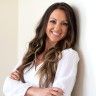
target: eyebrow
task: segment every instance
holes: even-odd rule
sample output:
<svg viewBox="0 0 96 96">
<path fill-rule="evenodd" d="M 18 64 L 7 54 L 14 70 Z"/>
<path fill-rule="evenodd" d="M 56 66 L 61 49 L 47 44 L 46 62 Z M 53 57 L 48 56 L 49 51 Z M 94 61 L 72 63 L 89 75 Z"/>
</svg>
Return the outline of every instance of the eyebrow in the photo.
<svg viewBox="0 0 96 96">
<path fill-rule="evenodd" d="M 52 17 L 48 18 L 51 19 L 58 20 Z M 66 20 L 61 20 L 61 21 L 65 22 L 69 22 Z"/>
</svg>

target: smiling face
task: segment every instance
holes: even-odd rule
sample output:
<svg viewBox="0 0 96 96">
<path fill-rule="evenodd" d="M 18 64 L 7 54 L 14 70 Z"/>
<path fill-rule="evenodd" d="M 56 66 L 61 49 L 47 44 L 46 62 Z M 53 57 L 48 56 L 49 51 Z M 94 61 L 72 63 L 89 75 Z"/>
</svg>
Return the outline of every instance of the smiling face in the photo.
<svg viewBox="0 0 96 96">
<path fill-rule="evenodd" d="M 64 11 L 59 9 L 55 9 L 51 14 L 49 18 L 46 30 L 46 33 L 49 41 L 53 43 L 56 43 L 66 36 L 66 35 L 68 28 L 68 24 L 66 15 Z"/>
</svg>

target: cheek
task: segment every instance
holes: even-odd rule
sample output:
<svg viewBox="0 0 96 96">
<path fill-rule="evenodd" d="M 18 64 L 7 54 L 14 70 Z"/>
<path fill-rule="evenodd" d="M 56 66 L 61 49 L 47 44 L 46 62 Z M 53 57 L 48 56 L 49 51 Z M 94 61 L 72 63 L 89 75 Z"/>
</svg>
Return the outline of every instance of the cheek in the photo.
<svg viewBox="0 0 96 96">
<path fill-rule="evenodd" d="M 52 27 L 49 23 L 46 28 L 46 33 L 50 33 L 49 32 L 52 28 Z"/>
<path fill-rule="evenodd" d="M 62 36 L 65 37 L 67 33 L 68 29 L 69 28 L 65 28 L 61 31 L 63 31 Z"/>
<path fill-rule="evenodd" d="M 47 30 L 50 30 L 53 26 L 54 25 L 48 24 L 47 26 Z"/>
</svg>

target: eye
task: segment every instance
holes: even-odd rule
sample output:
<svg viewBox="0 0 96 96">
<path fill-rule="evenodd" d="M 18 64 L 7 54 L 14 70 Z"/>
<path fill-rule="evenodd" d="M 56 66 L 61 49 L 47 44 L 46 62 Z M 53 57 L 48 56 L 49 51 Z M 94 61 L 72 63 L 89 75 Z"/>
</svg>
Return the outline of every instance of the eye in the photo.
<svg viewBox="0 0 96 96">
<path fill-rule="evenodd" d="M 68 23 L 67 22 L 63 22 L 62 25 L 67 26 L 68 26 Z"/>
<path fill-rule="evenodd" d="M 55 20 L 51 20 L 48 22 L 55 24 L 56 24 L 56 21 Z"/>
</svg>

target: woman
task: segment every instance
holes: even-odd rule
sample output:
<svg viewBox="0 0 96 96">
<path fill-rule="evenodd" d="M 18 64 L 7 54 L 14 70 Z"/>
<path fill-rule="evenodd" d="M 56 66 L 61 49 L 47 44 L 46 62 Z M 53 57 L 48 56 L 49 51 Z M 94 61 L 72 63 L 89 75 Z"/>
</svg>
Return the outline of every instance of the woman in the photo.
<svg viewBox="0 0 96 96">
<path fill-rule="evenodd" d="M 75 83 L 77 70 L 77 66 L 79 59 L 78 53 L 75 51 L 74 47 L 76 43 L 77 31 L 76 18 L 72 8 L 67 4 L 63 2 L 61 3 L 55 3 L 50 6 L 46 11 L 41 20 L 36 30 L 36 35 L 32 41 L 29 44 L 28 50 L 24 57 L 22 61 L 22 63 L 17 69 L 16 67 L 16 71 L 11 74 L 5 81 L 3 89 L 5 96 L 71 96 L 71 93 Z"/>
</svg>

